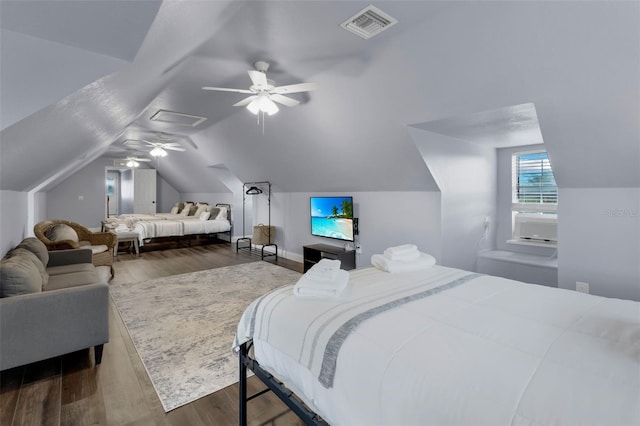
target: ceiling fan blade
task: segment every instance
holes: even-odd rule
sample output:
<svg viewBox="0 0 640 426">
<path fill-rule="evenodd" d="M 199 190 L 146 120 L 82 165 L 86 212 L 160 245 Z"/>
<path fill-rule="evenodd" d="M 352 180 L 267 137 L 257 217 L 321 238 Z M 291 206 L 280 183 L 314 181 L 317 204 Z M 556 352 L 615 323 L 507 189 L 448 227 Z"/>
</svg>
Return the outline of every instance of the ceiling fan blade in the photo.
<svg viewBox="0 0 640 426">
<path fill-rule="evenodd" d="M 271 94 L 270 97 L 273 101 L 280 103 L 286 106 L 292 107 L 298 105 L 300 102 L 297 100 L 278 94 Z"/>
<path fill-rule="evenodd" d="M 252 101 L 258 97 L 257 95 L 252 95 L 234 104 L 233 106 L 245 106 L 252 102 Z"/>
<path fill-rule="evenodd" d="M 169 146 L 164 146 L 163 149 L 173 150 L 178 151 L 186 151 L 185 149 L 181 147 Z"/>
<path fill-rule="evenodd" d="M 268 84 L 266 76 L 266 74 L 260 71 L 254 70 L 249 70 L 248 73 L 253 85 L 260 86 L 267 86 Z"/>
<path fill-rule="evenodd" d="M 250 90 L 246 89 L 239 89 L 227 88 L 215 87 L 206 86 L 202 87 L 202 90 L 219 91 L 231 92 L 240 93 L 248 93 L 246 94 L 254 93 Z"/>
<path fill-rule="evenodd" d="M 295 84 L 283 86 L 276 87 L 270 91 L 271 93 L 280 94 L 296 93 L 301 92 L 312 91 L 316 89 L 317 87 L 316 83 L 298 83 L 300 84 Z"/>
<path fill-rule="evenodd" d="M 134 158 L 131 160 L 146 162 L 152 161 L 150 159 L 146 158 Z"/>
</svg>

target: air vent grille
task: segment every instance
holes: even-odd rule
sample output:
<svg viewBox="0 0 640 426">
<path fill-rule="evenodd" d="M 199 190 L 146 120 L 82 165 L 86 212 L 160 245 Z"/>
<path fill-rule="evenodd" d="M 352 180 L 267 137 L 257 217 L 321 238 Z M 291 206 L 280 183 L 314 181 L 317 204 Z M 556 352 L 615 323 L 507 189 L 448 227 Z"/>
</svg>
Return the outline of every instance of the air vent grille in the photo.
<svg viewBox="0 0 640 426">
<path fill-rule="evenodd" d="M 397 20 L 374 6 L 370 5 L 341 24 L 342 27 L 367 40 L 392 26 L 398 22 Z"/>
<path fill-rule="evenodd" d="M 198 116 L 165 110 L 159 109 L 149 120 L 155 121 L 187 126 L 194 127 L 206 120 L 206 118 Z"/>
</svg>

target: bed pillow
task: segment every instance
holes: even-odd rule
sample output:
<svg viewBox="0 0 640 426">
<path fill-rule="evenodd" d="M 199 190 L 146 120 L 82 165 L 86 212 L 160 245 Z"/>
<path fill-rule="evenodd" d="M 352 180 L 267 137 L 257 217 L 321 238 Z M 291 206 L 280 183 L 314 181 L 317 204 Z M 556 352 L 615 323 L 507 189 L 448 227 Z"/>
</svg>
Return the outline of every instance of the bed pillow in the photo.
<svg viewBox="0 0 640 426">
<path fill-rule="evenodd" d="M 173 214 L 177 214 L 184 208 L 184 204 L 182 203 L 177 203 L 171 208 L 170 213 Z"/>
<path fill-rule="evenodd" d="M 202 211 L 204 212 L 201 212 L 199 216 L 198 216 L 200 220 L 204 221 L 208 220 L 210 216 L 210 212 L 206 211 Z"/>
<path fill-rule="evenodd" d="M 221 210 L 217 207 L 212 207 L 208 209 L 210 214 L 209 219 L 212 220 L 216 220 L 217 217 L 220 211 Z"/>
<path fill-rule="evenodd" d="M 52 241 L 62 241 L 69 240 L 77 243 L 79 240 L 78 236 L 76 232 L 73 228 L 68 225 L 64 224 L 56 224 L 45 232 L 45 236 Z"/>
<path fill-rule="evenodd" d="M 193 205 L 189 203 L 185 203 L 184 206 L 185 207 L 181 210 L 179 214 L 182 216 L 188 216 L 191 208 L 192 206 Z"/>
<path fill-rule="evenodd" d="M 195 216 L 198 209 L 198 207 L 194 205 L 195 206 L 191 206 L 189 210 L 188 216 Z"/>
<path fill-rule="evenodd" d="M 215 220 L 227 220 L 227 207 L 225 207 L 219 206 L 220 211 L 216 217 L 215 216 Z"/>
<path fill-rule="evenodd" d="M 196 212 L 195 210 L 194 216 L 200 217 L 200 216 L 203 212 L 207 212 L 209 208 L 209 206 L 204 204 L 199 204 L 195 207 L 197 207 Z"/>
</svg>

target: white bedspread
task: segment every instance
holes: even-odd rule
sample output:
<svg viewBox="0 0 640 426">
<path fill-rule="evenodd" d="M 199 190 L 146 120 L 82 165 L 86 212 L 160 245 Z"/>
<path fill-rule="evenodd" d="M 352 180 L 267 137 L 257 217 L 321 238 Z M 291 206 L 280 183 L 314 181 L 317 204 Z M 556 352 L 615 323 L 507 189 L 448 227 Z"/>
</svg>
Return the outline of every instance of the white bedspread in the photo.
<svg viewBox="0 0 640 426">
<path fill-rule="evenodd" d="M 133 226 L 133 230 L 139 234 L 139 243 L 142 247 L 144 240 L 153 238 L 205 234 L 224 232 L 230 230 L 230 222 L 227 220 L 211 220 L 203 221 L 196 218 L 187 218 L 179 220 L 162 220 L 150 221 L 148 220 L 136 222 Z"/>
<path fill-rule="evenodd" d="M 473 277 L 468 272 L 437 266 L 420 272 L 390 274 L 371 268 L 352 271 L 348 295 L 337 301 L 294 298 L 291 286 L 284 287 L 254 302 L 246 311 L 238 327 L 237 343 L 254 338 L 256 357 L 262 366 L 274 373 L 333 425 L 420 424 L 453 425 L 555 424 L 640 425 L 640 303 L 610 299 L 488 276 Z M 404 303 L 357 323 L 341 344 L 335 363 L 335 377 L 329 386 L 321 381 L 326 345 L 337 331 L 344 332 L 344 324 L 376 305 L 381 306 L 393 299 L 431 291 L 429 295 Z"/>
<path fill-rule="evenodd" d="M 230 222 L 227 220 L 207 220 L 203 221 L 196 218 L 195 220 L 186 220 L 182 221 L 184 229 L 184 235 L 206 234 L 222 232 L 227 232 L 230 228 Z"/>
</svg>

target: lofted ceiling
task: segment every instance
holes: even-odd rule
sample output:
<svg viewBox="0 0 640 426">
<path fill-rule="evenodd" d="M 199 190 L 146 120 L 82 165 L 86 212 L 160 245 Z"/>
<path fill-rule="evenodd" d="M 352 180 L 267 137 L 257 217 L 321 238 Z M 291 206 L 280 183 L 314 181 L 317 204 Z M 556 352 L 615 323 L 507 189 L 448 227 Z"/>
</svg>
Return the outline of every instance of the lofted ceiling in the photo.
<svg viewBox="0 0 640 426">
<path fill-rule="evenodd" d="M 499 147 L 546 142 L 560 187 L 640 187 L 640 2 L 581 2 L 379 1 L 374 4 L 398 20 L 398 24 L 367 41 L 339 27 L 342 22 L 370 3 L 357 1 L 23 1 L 1 0 L 0 188 L 18 191 L 47 190 L 98 157 L 125 158 L 128 154 L 147 155 L 144 148 L 126 141 L 163 137 L 179 143 L 185 150 L 151 162 L 163 178 L 182 193 L 230 192 L 215 170 L 223 168 L 242 181 L 270 180 L 277 190 L 289 192 L 352 191 L 417 191 L 438 189 L 406 128 L 410 124 L 459 139 Z M 299 107 L 280 107 L 280 112 L 257 123 L 256 116 L 233 104 L 247 96 L 239 93 L 202 91 L 201 86 L 249 88 L 248 72 L 259 59 L 271 63 L 267 75 L 278 85 L 316 82 L 317 91 L 289 95 L 300 101 Z M 195 126 L 150 120 L 160 109 L 205 118 Z"/>
</svg>

